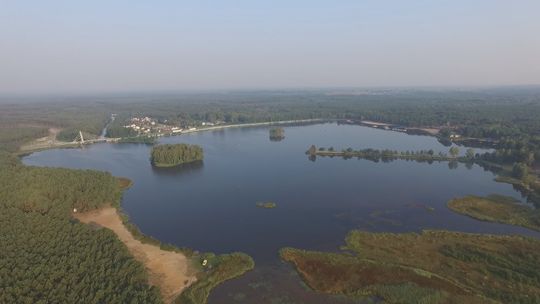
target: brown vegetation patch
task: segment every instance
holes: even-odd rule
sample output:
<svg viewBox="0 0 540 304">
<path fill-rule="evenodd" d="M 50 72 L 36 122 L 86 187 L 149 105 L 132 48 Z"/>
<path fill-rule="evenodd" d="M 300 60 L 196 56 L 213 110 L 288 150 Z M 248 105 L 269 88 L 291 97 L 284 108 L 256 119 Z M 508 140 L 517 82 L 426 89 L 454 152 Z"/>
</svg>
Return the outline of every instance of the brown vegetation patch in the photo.
<svg viewBox="0 0 540 304">
<path fill-rule="evenodd" d="M 309 286 L 316 290 L 331 293 L 343 293 L 350 294 L 373 285 L 395 285 L 409 283 L 413 283 L 423 287 L 447 291 L 456 294 L 464 294 L 468 293 L 464 289 L 436 276 L 425 273 L 420 274 L 411 269 L 394 265 L 377 264 L 367 260 L 362 260 L 352 256 L 344 256 L 340 254 L 328 254 L 312 252 L 296 252 L 292 250 L 285 250 L 282 254 L 283 259 L 293 263 Z M 325 277 L 325 280 L 320 280 L 321 275 Z"/>
<path fill-rule="evenodd" d="M 421 296 L 423 303 L 540 303 L 540 267 L 537 261 L 540 260 L 540 240 L 515 236 L 503 236 L 472 234 L 446 231 L 425 231 L 421 234 L 411 233 L 394 234 L 353 231 L 348 235 L 346 248 L 353 253 L 326 253 L 286 248 L 281 251 L 281 258 L 292 263 L 309 286 L 318 291 L 332 293 L 340 293 L 352 296 L 363 296 L 370 295 L 384 298 L 387 303 L 418 303 Z"/>
</svg>

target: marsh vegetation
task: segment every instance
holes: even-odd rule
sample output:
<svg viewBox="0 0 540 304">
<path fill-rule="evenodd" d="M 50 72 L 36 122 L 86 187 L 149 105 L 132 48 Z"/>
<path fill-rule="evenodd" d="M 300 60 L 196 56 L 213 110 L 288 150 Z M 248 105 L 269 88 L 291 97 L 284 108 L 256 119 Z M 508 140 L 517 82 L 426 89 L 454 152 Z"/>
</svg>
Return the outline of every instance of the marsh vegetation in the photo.
<svg viewBox="0 0 540 304">
<path fill-rule="evenodd" d="M 257 202 L 256 205 L 257 207 L 267 209 L 272 209 L 277 207 L 277 204 L 275 202 L 271 202 L 270 201 L 266 202 Z"/>
<path fill-rule="evenodd" d="M 491 195 L 486 197 L 472 196 L 468 196 L 454 199 L 448 202 L 448 207 L 452 210 L 479 220 L 522 226 L 531 229 L 540 231 L 540 211 L 525 205 L 513 198 L 497 195 Z"/>
<path fill-rule="evenodd" d="M 255 265 L 253 259 L 248 255 L 241 253 L 235 253 L 219 255 L 208 253 L 200 256 L 198 260 L 198 264 L 201 270 L 198 276 L 197 281 L 189 287 L 176 299 L 174 303 L 183 304 L 202 304 L 206 303 L 211 290 L 223 282 L 239 276 L 252 269 Z"/>
<path fill-rule="evenodd" d="M 346 239 L 345 253 L 328 253 L 288 248 L 282 249 L 280 253 L 282 259 L 293 264 L 308 286 L 321 292 L 359 297 L 373 296 L 382 298 L 388 303 L 537 303 L 540 299 L 540 268 L 537 261 L 540 257 L 540 241 L 516 236 L 501 236 L 474 234 L 444 231 L 424 231 L 420 234 L 412 233 L 372 233 L 353 230 Z"/>
</svg>

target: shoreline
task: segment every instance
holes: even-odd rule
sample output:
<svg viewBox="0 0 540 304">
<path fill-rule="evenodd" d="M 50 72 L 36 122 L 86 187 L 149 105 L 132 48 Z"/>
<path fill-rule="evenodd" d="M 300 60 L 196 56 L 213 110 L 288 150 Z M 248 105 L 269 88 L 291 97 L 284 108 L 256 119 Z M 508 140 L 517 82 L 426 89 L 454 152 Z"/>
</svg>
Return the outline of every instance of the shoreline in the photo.
<svg viewBox="0 0 540 304">
<path fill-rule="evenodd" d="M 312 123 L 321 122 L 334 121 L 337 119 L 326 119 L 318 118 L 316 119 L 290 120 L 282 121 L 250 123 L 240 124 L 225 125 L 221 125 L 209 127 L 200 128 L 195 130 L 190 130 L 184 131 L 179 133 L 179 135 L 190 133 L 194 133 L 204 131 L 210 131 L 231 128 L 254 127 L 260 126 L 283 125 L 289 124 L 306 123 Z M 177 136 L 173 134 L 169 136 Z"/>
<path fill-rule="evenodd" d="M 231 128 L 245 128 L 263 126 L 295 124 L 312 123 L 320 123 L 336 121 L 336 119 L 327 119 L 317 118 L 315 119 L 291 120 L 282 121 L 250 123 L 240 124 L 222 125 L 200 128 L 193 130 L 188 130 L 177 133 L 166 134 L 158 136 L 155 136 L 155 138 L 165 137 L 180 136 L 184 134 L 194 133 L 208 131 L 214 131 Z M 45 146 L 41 145 L 41 146 L 25 148 L 25 146 L 29 146 L 33 142 L 22 145 L 20 149 L 15 154 L 21 157 L 29 155 L 33 153 L 53 149 L 76 148 L 81 146 L 79 143 L 54 141 L 54 145 Z M 117 141 L 112 142 L 106 141 L 103 143 L 121 143 L 121 138 Z M 88 143 L 84 145 L 89 145 L 94 143 Z M 40 139 L 36 139 L 35 141 Z"/>
<path fill-rule="evenodd" d="M 143 264 L 148 274 L 148 281 L 150 285 L 158 287 L 161 295 L 165 303 L 171 303 L 188 287 L 197 281 L 197 271 L 189 258 L 185 255 L 179 252 L 162 250 L 160 246 L 144 243 L 136 238 L 124 224 L 117 208 L 110 206 L 82 213 L 74 213 L 73 217 L 85 224 L 95 225 L 112 230 L 136 260 Z"/>
</svg>

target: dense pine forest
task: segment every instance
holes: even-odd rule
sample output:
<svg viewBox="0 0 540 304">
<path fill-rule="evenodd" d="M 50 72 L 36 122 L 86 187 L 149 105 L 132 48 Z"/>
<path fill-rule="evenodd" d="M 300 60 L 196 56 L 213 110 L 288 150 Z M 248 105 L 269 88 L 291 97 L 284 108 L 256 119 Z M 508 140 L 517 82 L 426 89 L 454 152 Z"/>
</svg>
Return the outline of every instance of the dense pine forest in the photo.
<svg viewBox="0 0 540 304">
<path fill-rule="evenodd" d="M 151 161 L 153 165 L 160 167 L 164 167 L 175 166 L 198 161 L 202 161 L 204 157 L 202 147 L 197 145 L 179 144 L 166 144 L 162 145 L 154 146 L 151 152 Z"/>
<path fill-rule="evenodd" d="M 3 225 L 0 241 L 0 303 L 162 303 L 157 289 L 147 285 L 146 274 L 142 265 L 133 259 L 125 247 L 110 230 L 97 228 L 80 223 L 70 217 L 74 207 L 81 211 L 94 209 L 105 203 L 113 203 L 119 200 L 121 194 L 117 179 L 107 173 L 92 171 L 29 167 L 23 165 L 15 158 L 6 152 L 0 152 L 0 221 Z"/>
</svg>

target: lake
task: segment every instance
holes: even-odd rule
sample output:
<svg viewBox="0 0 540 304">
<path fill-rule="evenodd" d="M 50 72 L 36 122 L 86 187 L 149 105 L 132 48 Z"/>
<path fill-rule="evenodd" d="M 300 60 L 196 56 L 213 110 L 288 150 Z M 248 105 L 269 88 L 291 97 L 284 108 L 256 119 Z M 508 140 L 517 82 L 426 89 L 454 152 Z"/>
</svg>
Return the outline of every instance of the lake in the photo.
<svg viewBox="0 0 540 304">
<path fill-rule="evenodd" d="M 239 128 L 193 133 L 159 139 L 161 143 L 185 143 L 202 145 L 205 155 L 204 164 L 179 168 L 157 169 L 152 167 L 149 160 L 150 146 L 134 144 L 97 144 L 78 149 L 58 149 L 34 153 L 24 158 L 23 162 L 28 165 L 94 169 L 108 171 L 115 175 L 129 178 L 135 183 L 124 195 L 122 208 L 142 232 L 167 243 L 218 253 L 237 251 L 245 252 L 255 259 L 256 269 L 241 278 L 224 283 L 212 292 L 209 303 L 355 303 L 348 299 L 320 295 L 308 290 L 289 265 L 279 262 L 278 249 L 287 246 L 318 250 L 338 251 L 350 229 L 395 232 L 419 231 L 423 229 L 445 229 L 468 232 L 521 234 L 538 237 L 539 233 L 523 228 L 477 221 L 450 211 L 445 205 L 449 199 L 471 194 L 477 195 L 500 194 L 524 200 L 510 185 L 495 182 L 493 174 L 476 165 L 468 167 L 462 164 L 452 170 L 445 162 L 432 164 L 403 161 L 376 163 L 367 160 L 332 158 L 319 158 L 312 162 L 304 153 L 310 146 L 359 149 L 428 150 L 447 152 L 449 148 L 442 145 L 433 137 L 419 136 L 358 126 L 327 124 L 285 127 L 285 140 L 272 142 L 269 138 L 269 127 Z M 256 202 L 271 201 L 278 205 L 273 209 L 257 208 Z"/>
</svg>

